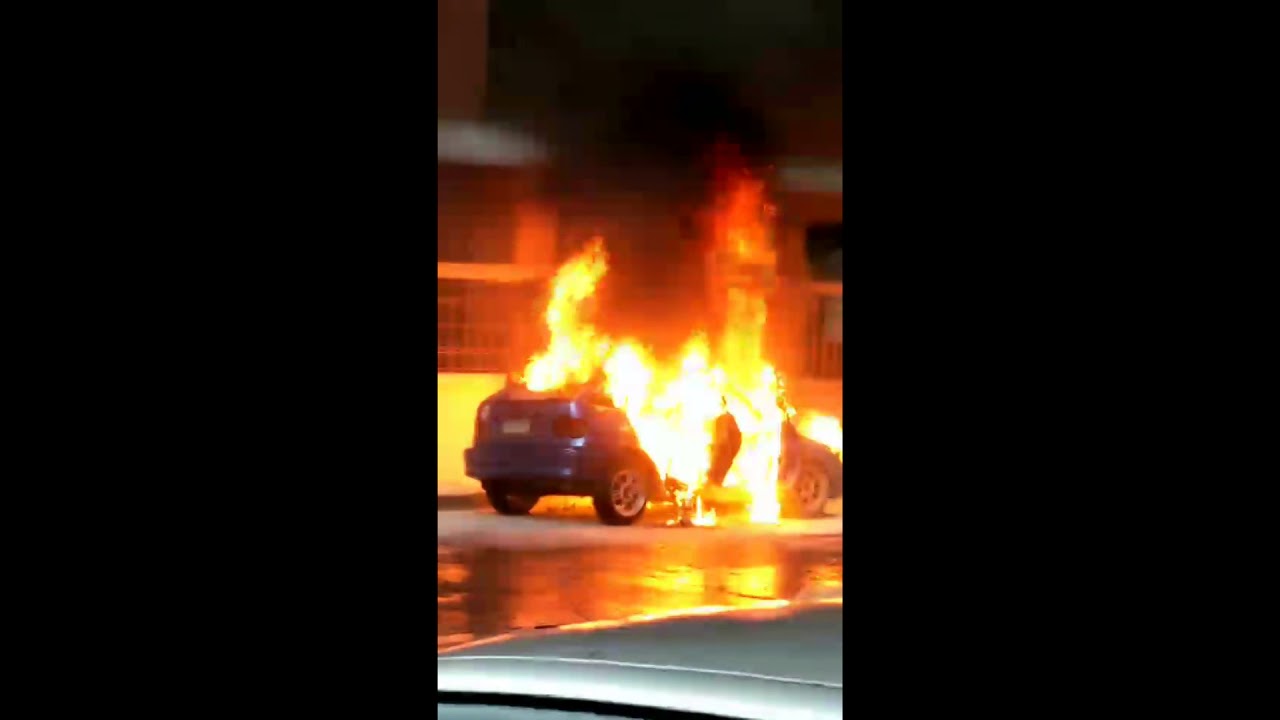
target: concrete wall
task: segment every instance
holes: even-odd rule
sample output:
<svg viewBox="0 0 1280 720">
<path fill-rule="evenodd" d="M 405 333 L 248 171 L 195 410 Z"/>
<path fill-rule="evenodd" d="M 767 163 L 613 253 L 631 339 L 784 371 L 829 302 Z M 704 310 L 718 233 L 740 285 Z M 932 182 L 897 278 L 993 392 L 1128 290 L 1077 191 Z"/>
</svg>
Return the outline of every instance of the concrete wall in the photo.
<svg viewBox="0 0 1280 720">
<path fill-rule="evenodd" d="M 439 117 L 474 119 L 482 117 L 487 71 L 488 41 L 488 0 L 437 0 L 438 18 L 438 91 L 437 104 Z"/>
<path fill-rule="evenodd" d="M 482 492 L 479 483 L 465 476 L 463 450 L 471 445 L 473 438 L 476 409 L 485 398 L 501 389 L 504 383 L 504 376 L 497 374 L 463 374 L 439 373 L 438 378 L 438 482 L 440 495 L 466 495 Z"/>
<path fill-rule="evenodd" d="M 501 389 L 505 378 L 498 374 L 460 374 L 440 373 L 438 377 L 438 475 L 439 495 L 467 495 L 482 492 L 479 484 L 465 476 L 462 451 L 472 443 L 476 408 L 485 398 Z M 792 401 L 798 407 L 842 417 L 842 381 L 817 381 L 798 379 L 788 388 Z"/>
</svg>

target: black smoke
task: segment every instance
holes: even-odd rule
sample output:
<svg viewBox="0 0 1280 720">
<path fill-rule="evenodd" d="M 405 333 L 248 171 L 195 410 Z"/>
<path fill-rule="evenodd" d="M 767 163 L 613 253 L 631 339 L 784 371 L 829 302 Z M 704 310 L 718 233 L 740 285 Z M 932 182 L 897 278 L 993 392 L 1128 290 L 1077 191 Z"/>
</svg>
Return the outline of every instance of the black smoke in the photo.
<svg viewBox="0 0 1280 720">
<path fill-rule="evenodd" d="M 784 148 L 768 112 L 786 101 L 798 78 L 813 80 L 791 65 L 803 48 L 839 45 L 838 3 L 831 0 L 651 0 L 641 3 L 603 3 L 596 0 L 490 0 L 490 46 L 486 111 L 490 120 L 520 127 L 545 139 L 554 150 L 554 164 L 541 190 L 559 206 L 559 233 L 566 252 L 598 233 L 604 236 L 612 259 L 602 307 L 615 317 L 602 319 L 620 330 L 639 329 L 661 346 L 664 338 L 683 338 L 706 322 L 698 310 L 705 305 L 702 255 L 708 243 L 700 214 L 712 201 L 715 151 L 718 143 L 733 145 L 750 166 L 771 163 Z"/>
</svg>

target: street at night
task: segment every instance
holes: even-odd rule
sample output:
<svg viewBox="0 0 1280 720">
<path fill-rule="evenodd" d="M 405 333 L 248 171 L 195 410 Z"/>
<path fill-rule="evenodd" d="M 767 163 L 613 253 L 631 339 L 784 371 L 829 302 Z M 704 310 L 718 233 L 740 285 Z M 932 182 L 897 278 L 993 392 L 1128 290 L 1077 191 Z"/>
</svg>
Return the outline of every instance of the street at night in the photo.
<svg viewBox="0 0 1280 720">
<path fill-rule="evenodd" d="M 842 536 L 825 534 L 840 518 L 792 522 L 769 528 L 726 525 L 713 528 L 668 528 L 658 516 L 641 526 L 626 528 L 601 527 L 588 515 L 571 509 L 554 513 L 539 511 L 527 518 L 509 518 L 476 511 L 442 512 L 438 554 L 438 649 L 443 649 L 476 639 L 537 628 L 668 613 L 707 607 L 748 607 L 780 600 L 841 596 L 843 584 Z M 460 534 L 460 526 L 479 530 Z"/>
<path fill-rule="evenodd" d="M 13 144 L 34 157 L 20 166 L 13 248 L 16 387 L 39 392 L 36 412 L 17 415 L 18 438 L 49 439 L 29 483 L 16 456 L 11 517 L 37 520 L 16 549 L 14 623 L 34 638 L 18 669 L 93 705 L 169 715 L 203 710 L 398 716 L 422 714 L 413 577 L 435 484 L 437 544 L 437 718 L 447 720 L 838 720 L 850 714 L 1060 710 L 1185 701 L 1197 688 L 1215 715 L 1267 676 L 1265 661 L 1230 669 L 1227 694 L 1211 682 L 1236 638 L 1252 641 L 1268 616 L 1266 535 L 1269 503 L 1213 493 L 1242 449 L 1269 448 L 1266 424 L 1228 406 L 1237 396 L 1265 409 L 1266 382 L 1237 382 L 1268 359 L 1265 240 L 1247 221 L 1267 199 L 1266 45 L 1246 41 L 1266 24 L 1186 13 L 1006 13 L 954 5 L 856 19 L 846 128 L 842 1 L 778 0 L 437 0 L 435 184 L 424 179 L 430 150 L 421 19 L 350 12 L 161 17 L 161 33 L 118 11 L 14 27 L 36 37 Z M 844 503 L 854 508 L 851 639 L 845 644 Z M 423 346 L 430 249 L 436 250 L 437 358 Z M 51 715 L 66 702 L 46 691 L 27 703 Z M 1260 561 L 1242 566 L 1237 550 L 1262 549 Z M 843 704 L 846 663 L 856 692 Z"/>
<path fill-rule="evenodd" d="M 840 3 L 620 4 L 451 0 L 439 4 L 441 35 L 437 144 L 437 276 L 438 702 L 441 718 L 716 717 L 770 720 L 781 717 L 840 717 L 842 712 L 843 498 L 853 479 L 844 473 L 843 203 Z"/>
</svg>

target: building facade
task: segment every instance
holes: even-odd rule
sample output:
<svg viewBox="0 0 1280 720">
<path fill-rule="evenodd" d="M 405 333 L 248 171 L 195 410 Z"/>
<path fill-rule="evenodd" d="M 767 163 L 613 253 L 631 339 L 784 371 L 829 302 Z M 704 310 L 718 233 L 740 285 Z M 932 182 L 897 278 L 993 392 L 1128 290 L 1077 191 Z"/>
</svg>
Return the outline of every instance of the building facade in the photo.
<svg viewBox="0 0 1280 720">
<path fill-rule="evenodd" d="M 591 232 L 618 239 L 617 258 L 621 266 L 645 251 L 645 233 L 683 233 L 679 218 L 654 219 L 644 198 L 616 197 L 589 209 L 563 204 L 547 186 L 554 152 L 534 137 L 488 121 L 485 115 L 489 3 L 485 0 L 438 0 L 437 234 L 438 238 L 438 479 L 441 494 L 468 494 L 480 489 L 462 473 L 462 450 L 470 444 L 476 406 L 503 385 L 505 373 L 518 370 L 543 341 L 541 316 L 547 284 L 558 262 Z M 777 231 L 779 288 L 770 311 L 770 355 L 792 377 L 791 392 L 797 403 L 839 416 L 843 365 L 842 278 L 814 270 L 809 251 L 816 228 L 842 227 L 842 183 L 839 142 L 813 145 L 814 129 L 799 124 L 795 140 L 782 143 L 794 151 L 779 163 L 772 193 L 779 209 Z M 695 263 L 671 270 L 670 281 L 695 286 L 702 274 Z M 652 317 L 673 317 L 667 306 L 646 314 Z"/>
</svg>

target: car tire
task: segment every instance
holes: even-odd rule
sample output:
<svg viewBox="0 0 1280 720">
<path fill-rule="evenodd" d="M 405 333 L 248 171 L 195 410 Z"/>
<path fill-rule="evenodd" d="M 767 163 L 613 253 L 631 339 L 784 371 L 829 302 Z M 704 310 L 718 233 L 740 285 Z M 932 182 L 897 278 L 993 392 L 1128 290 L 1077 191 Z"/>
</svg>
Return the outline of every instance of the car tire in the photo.
<svg viewBox="0 0 1280 720">
<path fill-rule="evenodd" d="M 796 518 L 814 518 L 823 515 L 825 506 L 830 497 L 832 481 L 822 464 L 811 458 L 805 458 L 798 471 L 796 479 L 787 492 L 787 497 L 783 508 L 786 516 Z"/>
<path fill-rule="evenodd" d="M 617 526 L 634 524 L 642 518 L 646 510 L 649 499 L 649 489 L 652 485 L 646 464 L 635 458 L 629 457 L 615 466 L 605 481 L 592 497 L 593 506 L 598 517 L 603 524 Z"/>
<path fill-rule="evenodd" d="M 485 488 L 485 493 L 490 504 L 498 514 L 512 516 L 528 515 L 541 497 L 507 493 L 491 488 Z"/>
</svg>

